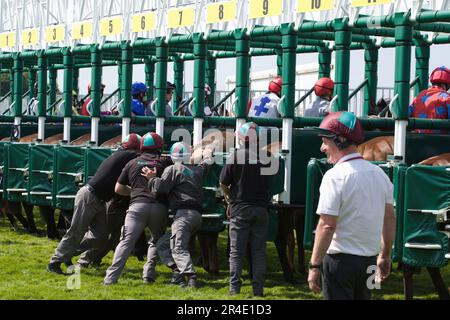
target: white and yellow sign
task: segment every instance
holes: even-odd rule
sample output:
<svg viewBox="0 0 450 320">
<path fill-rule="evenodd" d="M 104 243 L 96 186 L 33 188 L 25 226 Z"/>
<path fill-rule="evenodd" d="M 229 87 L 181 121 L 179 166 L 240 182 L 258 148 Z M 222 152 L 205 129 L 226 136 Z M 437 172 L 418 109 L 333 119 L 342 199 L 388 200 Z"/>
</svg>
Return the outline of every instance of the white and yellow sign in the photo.
<svg viewBox="0 0 450 320">
<path fill-rule="evenodd" d="M 267 17 L 272 16 L 278 16 L 282 14 L 283 6 L 283 0 L 250 0 L 250 13 L 249 18 L 251 19 Z"/>
<path fill-rule="evenodd" d="M 103 36 L 107 36 L 120 35 L 123 31 L 123 19 L 120 15 L 119 17 L 113 17 L 102 19 L 100 22 L 100 35 Z"/>
<path fill-rule="evenodd" d="M 46 42 L 50 43 L 64 41 L 65 37 L 65 25 L 56 25 L 48 27 L 47 26 L 46 33 Z"/>
<path fill-rule="evenodd" d="M 208 24 L 215 23 L 225 22 L 230 21 L 236 19 L 236 1 L 227 1 L 225 2 L 221 2 L 209 4 L 206 9 L 206 20 Z"/>
<path fill-rule="evenodd" d="M 132 16 L 132 32 L 138 32 L 155 30 L 156 28 L 156 12 L 146 12 L 148 13 L 137 14 Z"/>
<path fill-rule="evenodd" d="M 312 12 L 328 10 L 332 10 L 334 6 L 334 0 L 297 0 L 297 12 L 301 13 L 304 12 Z"/>
<path fill-rule="evenodd" d="M 73 24 L 72 29 L 72 37 L 74 40 L 87 39 L 91 38 L 93 34 L 93 25 L 92 21 L 80 21 L 82 22 L 77 22 Z"/>
<path fill-rule="evenodd" d="M 186 27 L 194 25 L 195 17 L 195 10 L 192 6 L 187 8 L 179 9 L 172 9 L 168 11 L 167 22 L 168 20 L 168 28 L 173 28 Z"/>
<path fill-rule="evenodd" d="M 378 5 L 389 4 L 393 2 L 393 0 L 352 0 L 351 2 L 352 7 L 358 7 L 369 6 Z"/>
<path fill-rule="evenodd" d="M 26 29 L 22 31 L 22 45 L 25 46 L 30 46 L 35 45 L 39 43 L 39 29 L 35 28 L 31 29 Z"/>
<path fill-rule="evenodd" d="M 6 48 L 15 47 L 16 43 L 16 33 L 12 32 L 8 32 L 10 33 L 4 33 L 0 34 L 0 48 Z"/>
</svg>

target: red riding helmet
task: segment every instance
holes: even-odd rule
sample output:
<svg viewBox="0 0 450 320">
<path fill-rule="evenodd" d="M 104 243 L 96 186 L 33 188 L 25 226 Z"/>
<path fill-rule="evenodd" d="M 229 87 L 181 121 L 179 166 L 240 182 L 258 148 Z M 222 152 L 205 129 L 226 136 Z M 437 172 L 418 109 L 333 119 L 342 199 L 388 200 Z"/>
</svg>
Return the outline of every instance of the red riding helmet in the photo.
<svg viewBox="0 0 450 320">
<path fill-rule="evenodd" d="M 268 89 L 269 92 L 272 92 L 278 95 L 282 94 L 281 93 L 282 83 L 282 78 L 278 76 L 277 77 L 270 81 Z"/>
<path fill-rule="evenodd" d="M 432 84 L 439 83 L 450 85 L 450 70 L 444 66 L 442 66 L 433 70 L 430 76 L 430 81 Z"/>
<path fill-rule="evenodd" d="M 316 96 L 323 97 L 333 93 L 334 91 L 334 81 L 331 79 L 327 77 L 323 77 L 318 80 L 315 84 L 314 89 Z"/>
<path fill-rule="evenodd" d="M 133 133 L 131 133 L 123 139 L 121 144 L 123 149 L 129 149 L 138 150 L 140 149 L 141 137 L 140 135 Z"/>
<path fill-rule="evenodd" d="M 320 131 L 319 136 L 323 137 L 332 138 L 339 136 L 346 138 L 349 141 L 356 144 L 362 143 L 364 140 L 364 131 L 359 120 L 353 113 L 345 111 L 341 111 L 339 112 L 333 112 L 324 118 L 321 123 L 319 128 L 314 128 L 319 131 Z"/>
</svg>

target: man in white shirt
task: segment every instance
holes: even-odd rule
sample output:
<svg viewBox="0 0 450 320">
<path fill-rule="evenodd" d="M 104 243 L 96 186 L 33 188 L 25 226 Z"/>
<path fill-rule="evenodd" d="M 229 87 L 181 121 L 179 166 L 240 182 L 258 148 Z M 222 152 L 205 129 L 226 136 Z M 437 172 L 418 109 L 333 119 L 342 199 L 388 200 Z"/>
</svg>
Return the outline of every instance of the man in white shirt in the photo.
<svg viewBox="0 0 450 320">
<path fill-rule="evenodd" d="M 315 84 L 314 89 L 315 95 L 318 98 L 305 108 L 304 117 L 325 117 L 332 110 L 329 110 L 330 102 L 332 100 L 334 91 L 334 81 L 327 77 L 323 77 L 318 80 Z"/>
<path fill-rule="evenodd" d="M 323 142 L 320 150 L 326 154 L 328 162 L 335 166 L 325 173 L 320 188 L 320 196 L 317 211 L 320 217 L 316 230 L 314 247 L 310 263 L 308 280 L 309 286 L 316 293 L 321 292 L 320 275 L 322 271 L 324 299 L 371 299 L 371 288 L 375 287 L 373 274 L 376 269 L 376 281 L 384 281 L 390 273 L 392 244 L 395 236 L 396 221 L 393 209 L 393 186 L 385 173 L 377 166 L 365 161 L 357 151 L 357 145 L 364 140 L 364 132 L 358 119 L 351 112 L 337 112 L 328 114 L 318 129 Z"/>
</svg>

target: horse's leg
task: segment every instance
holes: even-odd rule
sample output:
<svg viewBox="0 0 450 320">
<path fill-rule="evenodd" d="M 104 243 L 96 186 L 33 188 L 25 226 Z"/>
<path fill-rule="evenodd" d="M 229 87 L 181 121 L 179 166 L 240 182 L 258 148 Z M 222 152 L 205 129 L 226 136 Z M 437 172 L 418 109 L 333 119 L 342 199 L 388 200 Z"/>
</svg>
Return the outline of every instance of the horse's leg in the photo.
<svg viewBox="0 0 450 320">
<path fill-rule="evenodd" d="M 283 273 L 284 278 L 287 282 L 292 283 L 296 283 L 293 275 L 293 271 L 290 267 L 287 255 L 287 233 L 291 230 L 292 222 L 292 212 L 285 210 L 278 210 L 278 231 L 277 236 L 274 242 L 276 247 L 280 263 Z"/>
<path fill-rule="evenodd" d="M 18 227 L 17 222 L 14 216 L 15 215 L 13 215 L 7 211 L 5 211 L 5 214 L 10 222 L 11 225 L 14 230 L 15 231 L 17 232 L 19 228 Z"/>
<path fill-rule="evenodd" d="M 440 299 L 443 300 L 450 300 L 450 295 L 446 286 L 445 285 L 441 275 L 440 270 L 439 268 L 435 268 L 427 267 L 427 270 L 430 276 L 438 294 Z"/>
<path fill-rule="evenodd" d="M 404 291 L 405 299 L 408 300 L 412 300 L 413 298 L 413 275 L 414 269 L 411 265 L 403 264 L 403 273 Z"/>
<path fill-rule="evenodd" d="M 37 233 L 38 231 L 36 227 L 35 221 L 34 219 L 33 210 L 34 206 L 28 203 L 24 202 L 22 202 L 22 205 L 25 211 L 29 227 L 28 230 L 31 233 Z"/>
<path fill-rule="evenodd" d="M 211 232 L 207 234 L 207 248 L 209 264 L 209 273 L 214 274 L 219 274 L 219 270 L 218 257 L 217 248 L 218 232 Z"/>
<path fill-rule="evenodd" d="M 53 208 L 49 206 L 39 206 L 39 210 L 41 215 L 46 223 L 47 229 L 47 237 L 50 239 L 57 239 L 59 240 L 61 238 L 58 232 L 54 216 L 54 208 Z"/>
<path fill-rule="evenodd" d="M 61 209 L 60 212 L 60 216 L 58 222 L 57 229 L 60 229 L 60 228 L 60 226 L 67 231 L 70 228 L 73 215 L 73 210 L 65 210 Z M 60 218 L 62 217 L 63 219 Z"/>
<path fill-rule="evenodd" d="M 294 272 L 295 272 L 294 258 L 295 244 L 295 239 L 294 232 L 292 229 L 291 231 L 287 233 L 287 254 L 288 262 L 289 266 L 293 273 Z"/>
<path fill-rule="evenodd" d="M 207 240 L 208 235 L 204 232 L 198 232 L 197 235 L 200 248 L 202 264 L 205 271 L 209 272 L 210 270 L 208 250 L 208 238 Z"/>
<path fill-rule="evenodd" d="M 29 226 L 28 222 L 25 217 L 22 216 L 21 202 L 11 202 L 9 203 L 9 207 L 8 209 L 10 213 L 11 214 L 16 218 L 17 218 L 24 228 L 28 230 Z"/>
<path fill-rule="evenodd" d="M 305 276 L 308 274 L 305 265 L 305 257 L 303 241 L 304 235 L 305 218 L 304 209 L 298 209 L 294 211 L 294 226 L 296 234 L 298 261 L 298 263 L 299 273 Z"/>
</svg>

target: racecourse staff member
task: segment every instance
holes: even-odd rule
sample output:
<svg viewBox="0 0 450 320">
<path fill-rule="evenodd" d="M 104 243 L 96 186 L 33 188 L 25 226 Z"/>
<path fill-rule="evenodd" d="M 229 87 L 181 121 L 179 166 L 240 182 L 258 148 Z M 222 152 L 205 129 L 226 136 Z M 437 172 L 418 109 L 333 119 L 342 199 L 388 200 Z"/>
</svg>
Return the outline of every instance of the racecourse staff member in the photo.
<svg viewBox="0 0 450 320">
<path fill-rule="evenodd" d="M 139 136 L 133 133 L 126 138 L 122 144 L 122 149 L 115 152 L 105 160 L 101 164 L 94 175 L 85 186 L 78 191 L 75 200 L 73 218 L 69 229 L 59 244 L 46 269 L 51 273 L 64 274 L 60 267 L 62 262 L 70 263 L 71 258 L 75 255 L 90 249 L 97 247 L 105 242 L 107 237 L 106 212 L 106 204 L 114 195 L 114 186 L 125 165 L 131 160 L 138 156 L 139 142 Z M 85 241 L 84 237 L 87 231 L 93 234 L 92 241 Z"/>
<path fill-rule="evenodd" d="M 370 299 L 371 293 L 367 283 L 371 275 L 369 266 L 378 266 L 377 275 L 382 282 L 390 273 L 392 246 L 395 234 L 395 218 L 393 208 L 393 186 L 386 174 L 377 166 L 363 159 L 357 151 L 356 145 L 364 140 L 364 133 L 359 120 L 351 112 L 338 112 L 327 115 L 318 129 L 323 142 L 320 150 L 326 154 L 328 162 L 335 166 L 325 173 L 320 188 L 320 196 L 317 211 L 320 217 L 316 230 L 314 247 L 310 263 L 308 280 L 310 288 L 317 293 L 321 291 L 320 282 L 320 274 L 322 270 L 324 299 Z"/>
</svg>

